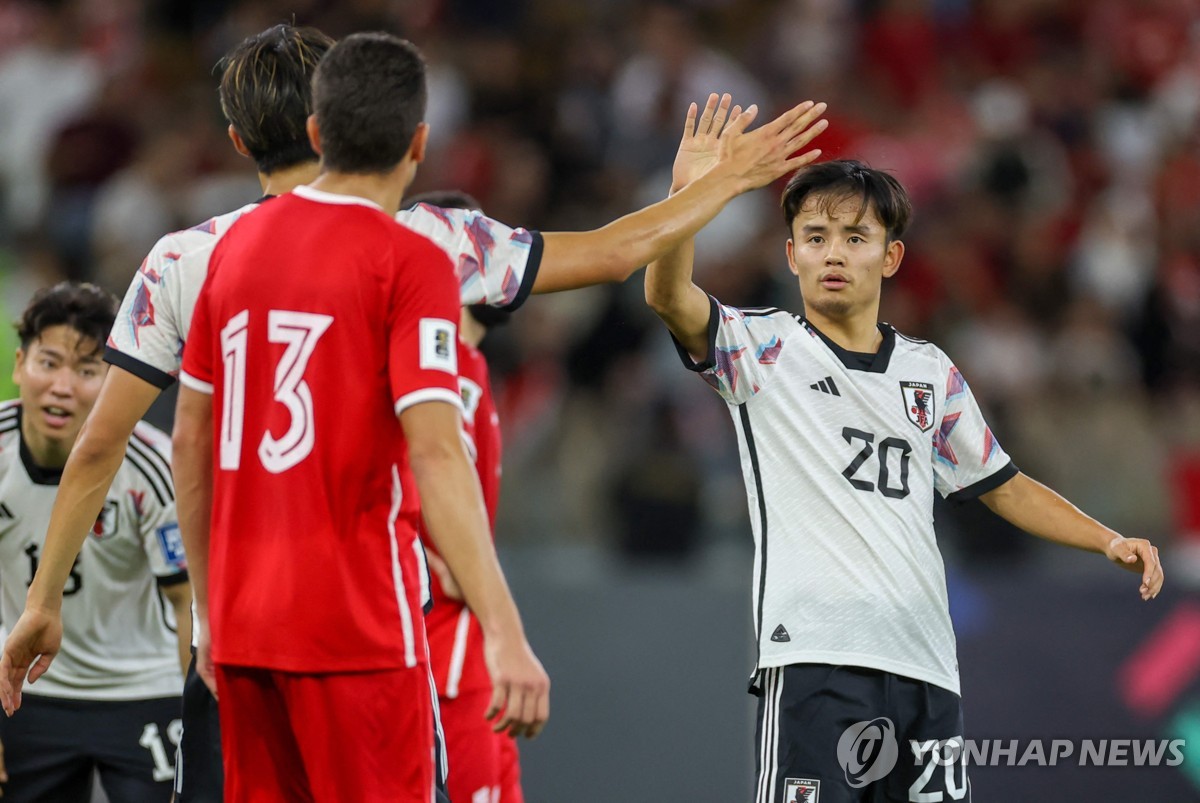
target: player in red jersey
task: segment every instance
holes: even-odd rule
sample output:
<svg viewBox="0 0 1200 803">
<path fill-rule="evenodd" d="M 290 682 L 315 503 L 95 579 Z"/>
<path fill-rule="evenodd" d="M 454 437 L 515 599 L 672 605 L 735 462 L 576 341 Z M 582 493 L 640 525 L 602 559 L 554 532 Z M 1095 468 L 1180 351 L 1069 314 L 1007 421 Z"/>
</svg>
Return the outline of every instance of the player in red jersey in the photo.
<svg viewBox="0 0 1200 803">
<path fill-rule="evenodd" d="M 480 625 L 463 600 L 459 586 L 423 531 L 432 578 L 431 595 L 434 604 L 426 620 L 431 666 L 438 693 L 440 712 L 449 765 L 447 791 L 451 800 L 469 803 L 523 803 L 518 752 L 514 738 L 507 734 L 494 732 L 484 717 L 493 691 L 487 671 Z M 491 387 L 488 364 L 478 347 L 490 328 L 507 322 L 510 312 L 483 304 L 463 308 L 459 324 L 458 353 L 459 389 L 463 404 L 463 436 L 473 457 L 493 535 L 500 487 L 502 448 L 500 426 Z M 462 191 L 429 192 L 405 201 L 406 205 L 421 203 L 441 208 L 480 210 L 480 203 Z"/>
<path fill-rule="evenodd" d="M 391 220 L 425 150 L 424 64 L 413 45 L 383 33 L 350 36 L 328 53 L 316 71 L 310 136 L 323 164 L 321 178 L 239 220 L 214 249 L 185 350 L 175 434 L 180 517 L 196 589 L 199 672 L 216 683 L 221 714 L 227 800 L 433 801 L 434 758 L 421 600 L 425 567 L 415 528 L 421 514 L 485 630 L 488 664 L 495 690 L 488 714 L 515 735 L 536 735 L 549 715 L 548 679 L 528 645 L 491 545 L 477 481 L 462 443 L 455 342 L 459 306 L 458 279 L 441 249 Z"/>
</svg>

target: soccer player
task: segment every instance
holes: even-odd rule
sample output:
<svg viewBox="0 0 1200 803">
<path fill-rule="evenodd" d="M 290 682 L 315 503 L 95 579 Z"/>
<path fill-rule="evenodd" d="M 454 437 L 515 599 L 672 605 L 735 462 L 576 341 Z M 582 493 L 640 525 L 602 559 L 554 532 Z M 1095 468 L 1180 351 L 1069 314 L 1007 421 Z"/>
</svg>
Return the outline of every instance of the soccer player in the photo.
<svg viewBox="0 0 1200 803">
<path fill-rule="evenodd" d="M 803 167 L 788 182 L 781 201 L 788 232 L 787 263 L 798 281 L 803 313 L 725 306 L 692 283 L 692 250 L 689 244 L 650 266 L 645 277 L 646 299 L 670 329 L 685 367 L 697 372 L 728 402 L 738 439 L 756 547 L 753 587 L 758 653 L 751 689 L 759 695 L 757 803 L 788 801 L 817 792 L 821 803 L 876 800 L 969 800 L 962 750 L 963 727 L 958 671 L 942 561 L 933 535 L 933 493 L 956 499 L 979 498 L 998 515 L 1036 536 L 1104 555 L 1123 568 L 1141 574 L 1140 597 L 1156 597 L 1164 580 L 1156 548 L 1145 539 L 1125 538 L 1082 513 L 1053 491 L 1018 472 L 989 429 L 963 375 L 934 344 L 905 336 L 877 319 L 882 282 L 900 269 L 911 205 L 895 178 L 854 161 L 834 161 Z M 839 739 L 851 724 L 889 719 L 900 750 L 893 772 L 872 785 L 864 783 L 862 765 L 881 755 L 878 743 L 846 765 L 838 760 Z M 720 130 L 726 111 L 707 109 L 698 122 L 690 113 L 673 176 L 673 189 L 683 186 L 711 155 L 711 137 Z M 939 745 L 918 755 L 909 745 Z"/>
<path fill-rule="evenodd" d="M 424 63 L 414 46 L 388 34 L 355 34 L 331 48 L 315 71 L 309 137 L 321 156 L 321 177 L 239 220 L 214 249 L 184 354 L 174 440 L 181 526 L 192 560 L 198 633 L 197 670 L 218 691 L 228 800 L 433 801 L 435 784 L 433 709 L 422 614 L 426 569 L 416 530 L 421 515 L 482 625 L 494 691 L 487 715 L 515 735 L 537 735 L 549 715 L 549 681 L 529 645 L 489 540 L 479 486 L 462 443 L 456 352 L 459 285 L 452 263 L 433 242 L 393 222 L 426 144 Z"/>
<path fill-rule="evenodd" d="M 494 732 L 484 716 L 493 692 L 486 665 L 480 624 L 463 601 L 459 586 L 421 528 L 432 576 L 431 594 L 433 606 L 426 619 L 431 667 L 438 692 L 440 717 L 447 750 L 449 770 L 446 785 L 450 800 L 493 803 L 523 803 L 518 752 L 515 740 L 508 734 Z M 510 312 L 483 304 L 462 308 L 457 349 L 460 394 L 463 405 L 463 433 L 479 479 L 493 537 L 501 474 L 501 433 L 485 357 L 478 347 L 490 329 L 507 322 Z M 450 191 L 425 193 L 405 202 L 447 209 L 479 210 L 480 203 L 464 192 Z"/>
<path fill-rule="evenodd" d="M 173 770 L 169 751 L 179 738 L 179 702 L 190 637 L 190 589 L 176 517 L 169 463 L 171 445 L 164 434 L 143 423 L 136 427 L 81 552 L 71 568 L 63 602 L 61 655 L 27 695 L 23 717 L 0 722 L 0 777 L 4 800 L 89 803 L 96 770 L 112 803 L 137 803 L 170 800 Z M 98 395 L 107 366 L 101 360 L 101 347 L 114 319 L 115 299 L 93 285 L 62 283 L 37 292 L 17 323 L 19 345 L 13 377 L 20 397 L 0 405 L 0 616 L 5 622 L 17 621 L 39 560 L 42 539 L 65 461 Z"/>
</svg>

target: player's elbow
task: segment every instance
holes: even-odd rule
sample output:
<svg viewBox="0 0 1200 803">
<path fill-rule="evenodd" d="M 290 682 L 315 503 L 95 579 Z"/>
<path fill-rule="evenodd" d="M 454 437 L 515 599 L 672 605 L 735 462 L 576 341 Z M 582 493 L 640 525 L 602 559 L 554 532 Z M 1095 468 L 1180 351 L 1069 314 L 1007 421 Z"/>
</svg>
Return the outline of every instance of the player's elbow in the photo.
<svg viewBox="0 0 1200 803">
<path fill-rule="evenodd" d="M 466 459 L 461 440 L 445 436 L 432 436 L 410 437 L 408 441 L 408 451 L 409 463 L 414 475 L 419 482 L 426 477 L 436 476 L 446 468 L 457 461 Z"/>
</svg>

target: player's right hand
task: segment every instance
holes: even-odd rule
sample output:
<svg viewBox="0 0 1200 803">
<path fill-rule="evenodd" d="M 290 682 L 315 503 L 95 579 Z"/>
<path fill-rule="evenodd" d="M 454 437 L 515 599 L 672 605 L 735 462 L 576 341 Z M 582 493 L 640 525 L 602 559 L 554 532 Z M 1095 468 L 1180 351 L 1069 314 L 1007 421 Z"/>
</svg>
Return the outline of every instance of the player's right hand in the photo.
<svg viewBox="0 0 1200 803">
<path fill-rule="evenodd" d="M 549 717 L 549 701 L 550 679 L 523 636 L 509 639 L 494 637 L 485 640 L 485 656 L 493 686 L 492 700 L 485 717 L 490 720 L 495 719 L 493 726 L 495 732 L 507 732 L 512 736 L 536 737 L 544 727 Z"/>
<path fill-rule="evenodd" d="M 785 112 L 774 120 L 752 131 L 745 130 L 758 114 L 758 107 L 753 105 L 742 111 L 737 108 L 719 133 L 717 163 L 713 169 L 726 170 L 738 180 L 742 191 L 757 189 L 816 160 L 821 154 L 820 149 L 802 150 L 827 127 L 827 121 L 820 118 L 827 108 L 825 103 L 806 101 Z"/>
<path fill-rule="evenodd" d="M 0 704 L 9 717 L 21 706 L 22 687 L 27 677 L 31 684 L 46 672 L 61 646 L 63 629 L 61 611 L 35 608 L 27 606 L 8 635 L 0 662 Z"/>
<path fill-rule="evenodd" d="M 207 624 L 198 617 L 197 622 L 195 667 L 196 671 L 215 699 L 218 699 L 217 685 L 215 673 L 215 665 L 212 657 L 211 638 Z"/>
</svg>

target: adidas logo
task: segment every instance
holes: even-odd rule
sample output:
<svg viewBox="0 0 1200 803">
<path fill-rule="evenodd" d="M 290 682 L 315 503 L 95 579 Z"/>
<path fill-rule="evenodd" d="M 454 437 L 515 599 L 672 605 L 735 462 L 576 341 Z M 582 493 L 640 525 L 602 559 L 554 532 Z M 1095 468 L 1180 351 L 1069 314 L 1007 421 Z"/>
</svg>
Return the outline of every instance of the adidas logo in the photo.
<svg viewBox="0 0 1200 803">
<path fill-rule="evenodd" d="M 811 389 L 837 396 L 841 395 L 832 377 L 828 377 L 810 385 Z"/>
<path fill-rule="evenodd" d="M 771 635 L 770 640 L 774 642 L 790 642 L 790 636 L 784 626 L 780 623 Z"/>
<path fill-rule="evenodd" d="M 10 520 L 15 519 L 15 516 L 5 503 L 0 502 L 0 519 L 8 519 Z"/>
</svg>

